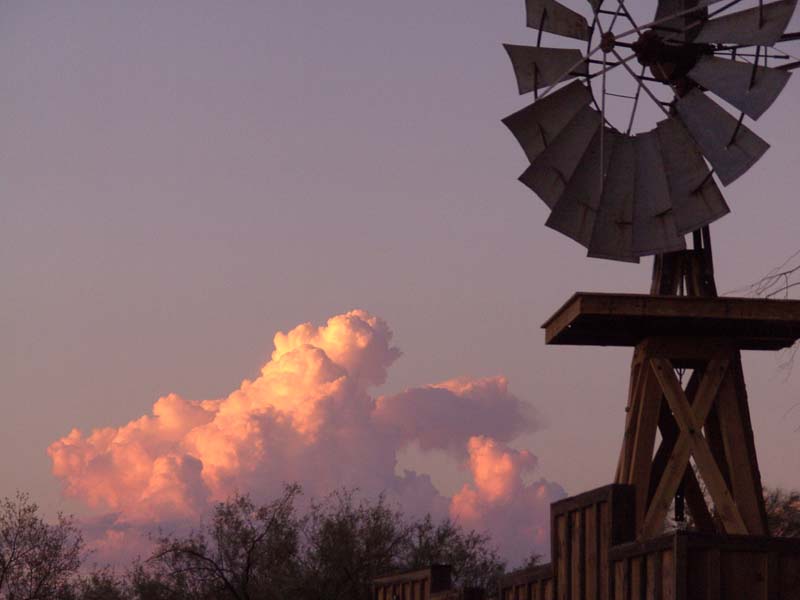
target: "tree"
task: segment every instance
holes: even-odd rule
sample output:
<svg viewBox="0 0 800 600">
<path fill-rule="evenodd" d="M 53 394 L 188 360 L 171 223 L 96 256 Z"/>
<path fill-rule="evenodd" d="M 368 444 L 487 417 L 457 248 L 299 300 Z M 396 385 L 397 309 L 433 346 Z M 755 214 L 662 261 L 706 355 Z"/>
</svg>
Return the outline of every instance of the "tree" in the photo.
<svg viewBox="0 0 800 600">
<path fill-rule="evenodd" d="M 124 582 L 115 576 L 114 572 L 107 568 L 101 568 L 87 575 L 73 579 L 69 585 L 63 587 L 58 595 L 58 600 L 131 600 L 131 596 Z"/>
<path fill-rule="evenodd" d="M 496 588 L 498 580 L 505 573 L 505 563 L 501 560 L 488 535 L 474 531 L 465 531 L 451 520 L 447 519 L 435 524 L 430 515 L 412 524 L 404 562 L 408 568 L 422 568 L 434 564 L 447 564 L 451 566 L 454 585 L 459 588 L 478 587 L 489 590 Z"/>
<path fill-rule="evenodd" d="M 400 560 L 408 540 L 409 530 L 402 513 L 389 507 L 384 496 L 380 496 L 375 503 L 371 504 L 365 500 L 356 501 L 354 490 L 341 490 L 333 493 L 321 502 L 312 503 L 304 528 L 300 586 L 297 597 L 309 600 L 369 600 L 371 583 L 375 577 L 401 569 L 405 566 Z"/>
<path fill-rule="evenodd" d="M 376 501 L 356 500 L 354 490 L 341 490 L 312 505 L 304 532 L 302 578 L 303 586 L 296 597 L 311 600 L 366 600 L 370 598 L 371 583 L 374 578 L 389 573 L 430 567 L 433 563 L 451 565 L 454 585 L 459 588 L 478 587 L 494 590 L 498 577 L 504 573 L 504 564 L 499 558 L 488 535 L 465 530 L 448 519 L 435 523 L 430 515 L 420 519 L 409 518 L 388 504 L 384 496 L 379 496 Z"/>
<path fill-rule="evenodd" d="M 282 495 L 271 503 L 257 507 L 248 495 L 236 495 L 231 499 L 216 506 L 212 520 L 208 527 L 181 538 L 168 536 L 161 539 L 157 550 L 144 566 L 140 566 L 137 577 L 139 590 L 148 589 L 152 597 L 168 599 L 174 597 L 247 600 L 256 598 L 266 600 L 285 598 L 289 588 L 296 579 L 299 521 L 295 513 L 295 500 L 300 492 L 299 485 L 286 486 Z"/>
<path fill-rule="evenodd" d="M 36 600 L 53 598 L 67 583 L 80 567 L 83 544 L 82 536 L 75 526 L 72 519 L 59 513 L 54 524 L 48 524 L 38 515 L 38 506 L 32 502 L 27 494 L 17 493 L 14 498 L 4 498 L 0 503 L 0 597 L 15 600 Z"/>
<path fill-rule="evenodd" d="M 793 490 L 789 491 L 778 488 L 766 488 L 764 494 L 769 530 L 773 536 L 784 537 L 800 537 L 800 491 Z"/>
</svg>

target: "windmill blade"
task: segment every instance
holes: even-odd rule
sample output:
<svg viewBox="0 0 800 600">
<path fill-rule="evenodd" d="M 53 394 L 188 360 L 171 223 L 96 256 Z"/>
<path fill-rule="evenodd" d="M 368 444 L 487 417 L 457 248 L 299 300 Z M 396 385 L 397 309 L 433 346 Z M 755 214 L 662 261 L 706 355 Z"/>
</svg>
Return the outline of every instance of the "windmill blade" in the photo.
<svg viewBox="0 0 800 600">
<path fill-rule="evenodd" d="M 564 192 L 554 207 L 545 225 L 562 233 L 586 247 L 590 244 L 596 214 L 601 200 L 603 175 L 607 171 L 615 140 L 609 129 L 604 126 L 598 130 L 589 146 L 583 155 L 572 177 L 567 183 Z"/>
<path fill-rule="evenodd" d="M 526 0 L 527 16 L 527 23 L 528 27 L 555 34 L 582 40 L 590 40 L 590 29 L 586 18 L 563 5 L 555 0 Z"/>
<path fill-rule="evenodd" d="M 612 133 L 614 140 L 613 152 L 605 181 L 599 206 L 595 216 L 591 239 L 588 248 L 588 257 L 603 258 L 632 262 L 638 262 L 638 258 L 633 253 L 633 216 L 635 193 L 635 183 L 634 176 L 637 160 L 634 139 L 629 136 Z"/>
<path fill-rule="evenodd" d="M 677 232 L 668 180 L 661 152 L 657 131 L 652 131 L 635 136 L 635 154 L 636 158 L 635 179 L 635 196 L 633 216 L 633 253 L 638 256 L 684 250 L 686 246 L 684 237 Z"/>
<path fill-rule="evenodd" d="M 699 90 L 694 89 L 676 102 L 676 109 L 681 119 L 724 185 L 730 184 L 750 168 L 769 148 L 768 144 Z"/>
<path fill-rule="evenodd" d="M 784 70 L 758 66 L 718 57 L 704 55 L 687 75 L 693 80 L 754 119 L 758 118 L 771 106 L 785 86 L 791 74 Z"/>
<path fill-rule="evenodd" d="M 730 211 L 707 165 L 690 134 L 677 118 L 672 117 L 657 123 L 656 132 L 669 188 L 673 216 L 677 233 L 684 234 L 694 231 L 722 217 Z"/>
<path fill-rule="evenodd" d="M 697 26 L 691 27 L 690 26 L 705 18 L 708 13 L 707 8 L 696 0 L 658 0 L 658 4 L 655 19 L 658 21 L 665 20 L 653 28 L 674 33 L 669 37 L 683 41 L 691 41 L 697 30 Z M 670 15 L 682 15 L 671 19 Z M 694 11 L 686 12 L 695 7 Z"/>
<path fill-rule="evenodd" d="M 534 47 L 504 44 L 506 50 L 512 63 L 516 77 L 520 94 L 524 94 L 560 81 L 566 81 L 577 76 L 587 74 L 587 62 L 582 62 L 578 68 L 572 68 L 580 62 L 583 55 L 579 50 L 569 49 Z"/>
<path fill-rule="evenodd" d="M 531 162 L 544 151 L 560 132 L 577 114 L 581 109 L 592 101 L 592 97 L 587 87 L 579 81 L 575 81 L 519 111 L 505 118 L 503 122 L 517 139 Z"/>
<path fill-rule="evenodd" d="M 698 43 L 719 43 L 745 45 L 761 45 L 770 46 L 778 41 L 786 29 L 794 11 L 798 0 L 783 0 L 723 16 L 709 21 L 702 27 L 694 41 Z"/>
<path fill-rule="evenodd" d="M 519 179 L 532 190 L 552 209 L 565 190 L 567 183 L 574 173 L 582 157 L 602 122 L 601 114 L 588 105 L 583 108 L 545 151 L 541 153 Z"/>
</svg>

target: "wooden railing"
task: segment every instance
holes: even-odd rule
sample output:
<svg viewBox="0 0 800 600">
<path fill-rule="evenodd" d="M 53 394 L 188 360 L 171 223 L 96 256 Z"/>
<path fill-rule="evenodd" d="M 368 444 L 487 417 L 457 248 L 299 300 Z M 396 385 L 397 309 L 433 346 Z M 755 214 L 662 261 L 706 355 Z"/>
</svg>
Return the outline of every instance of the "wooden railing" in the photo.
<svg viewBox="0 0 800 600">
<path fill-rule="evenodd" d="M 722 536 L 688 532 L 676 532 L 650 540 L 620 545 L 610 550 L 613 600 L 800 600 L 800 539 L 773 538 L 746 536 Z"/>
<path fill-rule="evenodd" d="M 433 595 L 451 590 L 451 570 L 449 566 L 441 565 L 436 565 L 426 569 L 403 572 L 374 579 L 372 596 L 374 600 L 432 600 Z"/>
<path fill-rule="evenodd" d="M 375 579 L 373 583 L 373 600 L 484 600 L 484 589 L 470 588 L 459 590 L 452 589 L 451 567 L 444 565 L 436 565 L 429 568 L 399 573 Z"/>
<path fill-rule="evenodd" d="M 555 600 L 608 600 L 610 596 L 608 551 L 611 546 L 634 540 L 634 488 L 627 485 L 609 485 L 554 503 L 551 507 L 551 543 L 555 584 Z"/>
<path fill-rule="evenodd" d="M 555 585 L 553 575 L 553 569 L 551 564 L 510 573 L 501 579 L 499 593 L 499 600 L 555 600 Z"/>
<path fill-rule="evenodd" d="M 499 600 L 800 600 L 800 539 L 710 534 L 685 531 L 674 532 L 644 541 L 633 541 L 635 524 L 632 485 L 611 485 L 554 503 L 551 507 L 552 564 L 515 572 L 502 578 L 497 592 Z M 480 600 L 482 591 L 453 591 L 448 567 L 433 568 L 380 578 L 375 581 L 374 600 Z"/>
</svg>

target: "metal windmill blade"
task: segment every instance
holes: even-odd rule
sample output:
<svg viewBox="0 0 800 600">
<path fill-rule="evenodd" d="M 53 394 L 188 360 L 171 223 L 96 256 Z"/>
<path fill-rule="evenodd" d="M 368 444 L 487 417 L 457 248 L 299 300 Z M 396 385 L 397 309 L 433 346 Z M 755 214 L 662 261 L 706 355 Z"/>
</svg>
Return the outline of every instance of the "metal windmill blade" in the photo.
<svg viewBox="0 0 800 600">
<path fill-rule="evenodd" d="M 765 4 L 708 21 L 700 30 L 694 41 L 698 43 L 720 43 L 727 44 L 771 46 L 777 42 L 786 29 L 796 7 L 797 0 L 782 0 L 769 4 Z"/>
<path fill-rule="evenodd" d="M 721 0 L 657 0 L 653 21 L 638 25 L 622 0 L 606 5 L 603 0 L 588 0 L 589 19 L 554 0 L 526 0 L 528 26 L 539 30 L 536 46 L 504 45 L 513 66 L 520 94 L 534 92 L 535 102 L 503 120 L 521 144 L 530 163 L 519 180 L 539 196 L 552 211 L 545 224 L 587 247 L 588 256 L 635 262 L 642 256 L 672 252 L 686 248 L 685 235 L 707 226 L 730 211 L 714 179 L 726 186 L 746 172 L 770 146 L 742 122 L 746 116 L 757 120 L 779 97 L 795 65 L 770 66 L 769 59 L 777 58 L 764 47 L 791 36 L 784 33 L 798 0 L 783 0 L 727 13 L 743 0 L 715 7 Z M 649 97 L 667 116 L 649 131 L 632 132 L 639 99 Z M 621 126 L 610 123 L 605 108 L 610 95 L 632 101 L 629 121 Z M 627 73 L 636 88 L 628 95 L 607 90 L 607 73 L 614 69 Z M 541 47 L 542 32 L 589 43 L 587 50 Z M 712 95 L 741 112 L 737 118 L 712 99 Z M 628 22 L 627 30 L 618 32 L 622 21 Z M 635 35 L 635 41 L 621 41 Z"/>
<path fill-rule="evenodd" d="M 774 102 L 790 78 L 790 73 L 781 69 L 764 67 L 713 56 L 703 56 L 687 75 L 694 81 L 732 105 L 753 119 L 758 119 Z"/>
<path fill-rule="evenodd" d="M 588 40 L 590 35 L 590 27 L 586 18 L 563 5 L 556 0 L 526 0 L 527 18 L 528 27 L 555 34 L 582 40 Z"/>
</svg>

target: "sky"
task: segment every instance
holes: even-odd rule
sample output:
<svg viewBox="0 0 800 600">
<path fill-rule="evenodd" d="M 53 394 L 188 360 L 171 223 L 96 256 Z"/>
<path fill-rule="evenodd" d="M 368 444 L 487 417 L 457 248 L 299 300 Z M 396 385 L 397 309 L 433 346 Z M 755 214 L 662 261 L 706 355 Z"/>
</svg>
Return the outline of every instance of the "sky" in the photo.
<svg viewBox="0 0 800 600">
<path fill-rule="evenodd" d="M 175 405 L 194 412 L 200 401 L 222 402 L 282 364 L 276 334 L 303 330 L 333 366 L 314 372 L 313 385 L 338 381 L 336 368 L 348 373 L 340 399 L 348 407 L 367 406 L 364 419 L 378 419 L 378 408 L 445 388 L 451 399 L 489 398 L 506 403 L 494 412 L 477 400 L 475 411 L 440 414 L 440 442 L 425 442 L 424 422 L 401 410 L 417 429 L 396 427 L 386 464 L 400 461 L 381 481 L 396 484 L 406 470 L 429 476 L 443 515 L 458 497 L 474 508 L 482 492 L 486 519 L 497 495 L 544 488 L 537 506 L 560 493 L 572 494 L 612 482 L 624 419 L 631 349 L 546 347 L 540 326 L 574 291 L 647 292 L 652 261 L 635 265 L 585 258 L 585 249 L 543 226 L 549 209 L 516 180 L 526 166 L 525 156 L 499 120 L 531 101 L 519 96 L 502 42 L 535 44 L 535 33 L 525 28 L 522 0 L 290 1 L 5 1 L 0 4 L 0 274 L 0 397 L 5 408 L 0 439 L 0 496 L 28 490 L 49 514 L 62 509 L 88 518 L 126 507 L 88 500 L 85 487 L 64 495 L 77 476 L 66 468 L 54 477 L 50 449 L 77 427 L 85 438 L 96 428 L 120 428 L 149 414 L 160 400 L 176 393 Z M 718 288 L 732 291 L 758 279 L 800 247 L 800 209 L 797 204 L 800 80 L 791 80 L 779 100 L 752 128 L 773 146 L 741 180 L 722 190 L 733 212 L 712 226 Z M 800 488 L 800 377 L 781 369 L 779 353 L 745 353 L 744 362 L 762 476 L 766 485 Z M 172 456 L 191 428 L 184 428 L 167 449 L 144 445 L 150 459 L 197 468 Z M 381 341 L 350 358 L 333 350 L 339 341 L 363 338 Z M 347 368 L 364 363 L 382 371 L 364 383 Z M 307 412 L 291 421 L 291 435 L 308 437 Z M 257 410 L 277 410 L 278 396 L 266 391 Z M 481 459 L 507 466 L 481 479 Z M 207 484 L 205 500 L 232 488 Z M 260 457 L 247 477 L 255 477 L 271 459 Z M 325 337 L 331 319 L 349 323 Z M 644 15 L 650 3 L 631 3 Z M 497 428 L 481 432 L 495 416 Z"/>
</svg>

